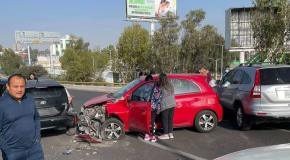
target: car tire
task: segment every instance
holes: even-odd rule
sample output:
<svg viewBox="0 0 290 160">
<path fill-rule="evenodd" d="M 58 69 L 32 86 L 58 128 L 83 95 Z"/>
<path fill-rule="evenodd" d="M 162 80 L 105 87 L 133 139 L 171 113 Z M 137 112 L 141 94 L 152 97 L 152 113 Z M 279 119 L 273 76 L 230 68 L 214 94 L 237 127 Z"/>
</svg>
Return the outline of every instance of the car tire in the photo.
<svg viewBox="0 0 290 160">
<path fill-rule="evenodd" d="M 215 113 L 209 110 L 206 110 L 199 112 L 196 117 L 195 120 L 195 127 L 198 132 L 204 133 L 211 132 L 217 125 L 217 117 Z"/>
<path fill-rule="evenodd" d="M 250 116 L 245 114 L 241 105 L 238 105 L 235 110 L 235 123 L 236 127 L 240 130 L 246 131 L 251 129 L 252 124 L 252 120 Z"/>
<path fill-rule="evenodd" d="M 125 134 L 124 129 L 123 123 L 119 120 L 115 118 L 110 118 L 103 123 L 101 127 L 101 135 L 103 140 L 111 141 L 113 140 L 117 140 L 121 139 L 124 135 Z"/>
</svg>

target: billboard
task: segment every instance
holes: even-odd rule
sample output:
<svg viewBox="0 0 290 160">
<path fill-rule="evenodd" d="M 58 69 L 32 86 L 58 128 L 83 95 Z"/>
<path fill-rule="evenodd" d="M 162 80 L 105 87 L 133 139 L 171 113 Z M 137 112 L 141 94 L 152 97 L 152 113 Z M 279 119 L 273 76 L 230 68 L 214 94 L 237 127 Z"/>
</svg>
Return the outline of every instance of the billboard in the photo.
<svg viewBox="0 0 290 160">
<path fill-rule="evenodd" d="M 60 42 L 59 41 L 61 37 L 61 34 L 56 32 L 48 32 L 30 31 L 15 31 L 15 39 L 17 44 L 51 44 L 56 42 Z"/>
<path fill-rule="evenodd" d="M 166 18 L 170 15 L 172 17 L 176 17 L 176 0 L 126 0 L 126 12 L 127 18 L 134 18 L 151 19 Z"/>
</svg>

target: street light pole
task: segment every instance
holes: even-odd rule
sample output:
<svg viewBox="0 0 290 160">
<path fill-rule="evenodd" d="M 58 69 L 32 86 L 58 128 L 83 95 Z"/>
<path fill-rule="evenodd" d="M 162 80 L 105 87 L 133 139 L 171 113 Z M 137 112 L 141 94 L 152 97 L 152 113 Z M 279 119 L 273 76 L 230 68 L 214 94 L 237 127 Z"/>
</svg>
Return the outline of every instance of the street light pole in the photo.
<svg viewBox="0 0 290 160">
<path fill-rule="evenodd" d="M 221 60 L 221 71 L 220 75 L 222 78 L 223 74 L 223 52 L 224 48 L 223 50 L 224 45 L 221 45 L 222 49 Z"/>
<path fill-rule="evenodd" d="M 214 45 L 221 46 L 222 51 L 221 52 L 221 66 L 220 75 L 222 78 L 223 72 L 223 57 L 224 45 L 222 44 L 216 44 Z"/>
<path fill-rule="evenodd" d="M 217 58 L 215 61 L 215 80 L 217 80 L 217 71 L 218 73 L 217 68 L 218 62 L 217 64 L 218 60 Z"/>
<path fill-rule="evenodd" d="M 217 70 L 218 64 L 218 60 L 219 60 L 221 59 L 217 59 L 209 58 L 209 60 L 214 60 L 215 62 L 215 78 L 217 81 L 218 68 Z"/>
</svg>

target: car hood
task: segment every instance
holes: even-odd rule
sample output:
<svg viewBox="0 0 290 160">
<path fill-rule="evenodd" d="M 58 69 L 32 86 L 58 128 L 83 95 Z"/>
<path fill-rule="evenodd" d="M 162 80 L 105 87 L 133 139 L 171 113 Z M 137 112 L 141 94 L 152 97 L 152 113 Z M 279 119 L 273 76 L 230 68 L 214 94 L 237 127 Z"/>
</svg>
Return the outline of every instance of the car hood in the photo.
<svg viewBox="0 0 290 160">
<path fill-rule="evenodd" d="M 108 94 L 106 94 L 104 95 L 98 96 L 90 99 L 83 104 L 84 107 L 86 107 L 97 104 L 105 103 L 109 101 L 115 99 L 112 97 L 108 96 Z"/>
<path fill-rule="evenodd" d="M 288 160 L 290 156 L 290 143 L 286 143 L 288 144 L 273 145 L 273 146 L 260 147 L 249 149 L 244 150 L 228 154 L 221 157 L 214 159 L 217 160 L 271 160 L 275 159 L 284 160 Z"/>
</svg>

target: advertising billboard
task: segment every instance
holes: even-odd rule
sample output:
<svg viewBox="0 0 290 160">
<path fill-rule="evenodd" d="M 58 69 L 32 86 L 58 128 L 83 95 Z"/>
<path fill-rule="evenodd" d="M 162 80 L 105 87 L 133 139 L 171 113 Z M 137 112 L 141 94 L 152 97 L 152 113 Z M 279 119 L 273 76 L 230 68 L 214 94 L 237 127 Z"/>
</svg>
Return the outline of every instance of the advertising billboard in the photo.
<svg viewBox="0 0 290 160">
<path fill-rule="evenodd" d="M 172 17 L 176 17 L 176 0 L 126 0 L 126 8 L 127 14 L 126 12 L 127 18 L 132 18 L 151 19 L 155 19 Z"/>
<path fill-rule="evenodd" d="M 56 32 L 48 32 L 30 31 L 15 31 L 15 37 L 16 43 L 29 44 L 51 44 L 60 40 L 61 36 L 61 34 Z"/>
</svg>

